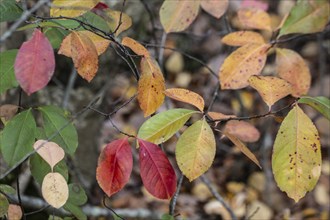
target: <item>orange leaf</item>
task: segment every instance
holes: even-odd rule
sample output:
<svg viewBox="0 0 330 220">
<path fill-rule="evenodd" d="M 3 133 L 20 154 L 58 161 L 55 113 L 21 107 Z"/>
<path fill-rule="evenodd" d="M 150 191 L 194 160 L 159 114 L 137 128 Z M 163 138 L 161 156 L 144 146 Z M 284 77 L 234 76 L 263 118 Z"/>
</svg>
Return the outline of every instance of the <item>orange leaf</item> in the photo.
<svg viewBox="0 0 330 220">
<path fill-rule="evenodd" d="M 196 93 L 186 89 L 177 88 L 173 88 L 171 89 L 166 89 L 165 94 L 167 96 L 173 99 L 183 102 L 193 105 L 199 109 L 202 112 L 204 108 L 204 100 L 200 95 Z"/>
<path fill-rule="evenodd" d="M 226 132 L 224 132 L 224 135 L 229 138 L 230 141 L 235 144 L 235 146 L 239 148 L 241 152 L 245 155 L 251 160 L 260 168 L 261 168 L 261 166 L 258 160 L 254 154 L 249 150 L 245 144 L 236 137 L 235 136 L 230 134 Z"/>
<path fill-rule="evenodd" d="M 243 88 L 249 85 L 248 82 L 248 78 L 253 75 L 259 75 L 263 68 L 265 64 L 267 57 L 267 52 L 271 45 L 269 44 L 248 44 L 239 48 L 227 57 L 224 62 L 220 69 L 219 73 L 219 77 L 222 89 L 238 89 Z"/>
<path fill-rule="evenodd" d="M 220 0 L 222 1 L 216 0 L 202 0 L 201 3 L 200 2 L 202 8 L 207 12 L 213 16 L 217 18 L 220 18 L 226 11 L 228 7 L 228 0 Z"/>
<path fill-rule="evenodd" d="M 230 118 L 234 118 L 237 116 L 233 115 L 226 115 L 222 113 L 216 112 L 208 112 L 208 115 L 214 120 L 224 120 Z"/>
<path fill-rule="evenodd" d="M 86 35 L 82 33 L 76 32 L 75 31 L 71 33 L 71 52 L 73 61 L 79 75 L 81 76 L 89 82 L 94 78 L 98 69 L 98 56 L 96 48 L 91 39 Z"/>
<path fill-rule="evenodd" d="M 233 32 L 228 34 L 221 39 L 222 43 L 224 43 L 231 46 L 243 46 L 247 44 L 254 43 L 259 44 L 263 44 L 265 43 L 264 39 L 259 33 L 251 31 L 236 31 L 238 32 Z"/>
<path fill-rule="evenodd" d="M 269 76 L 251 76 L 249 79 L 250 86 L 257 90 L 266 104 L 268 105 L 270 110 L 273 104 L 284 97 L 288 95 L 292 92 L 292 88 L 291 84 L 284 80 L 277 77 Z"/>
<path fill-rule="evenodd" d="M 226 123 L 224 130 L 224 132 L 235 136 L 241 140 L 245 142 L 257 142 L 260 137 L 260 132 L 251 124 L 247 122 L 243 121 L 230 121 Z"/>
<path fill-rule="evenodd" d="M 141 59 L 141 77 L 138 84 L 138 100 L 140 107 L 143 111 L 145 117 L 149 116 L 157 110 L 159 106 L 163 103 L 165 95 L 164 96 L 165 87 L 165 83 L 163 75 L 156 61 L 150 57 L 146 57 Z"/>
<path fill-rule="evenodd" d="M 241 24 L 247 28 L 254 29 L 258 29 L 271 31 L 272 30 L 271 25 L 271 21 L 270 17 L 268 13 L 260 9 L 254 8 L 241 8 L 238 12 L 238 17 Z"/>
<path fill-rule="evenodd" d="M 280 77 L 291 83 L 293 88 L 292 95 L 296 97 L 300 97 L 302 95 L 306 94 L 309 90 L 311 82 L 311 76 L 310 71 L 307 65 L 303 59 L 299 54 L 292 50 L 287 49 L 277 48 L 276 51 L 276 65 L 277 71 Z"/>
<path fill-rule="evenodd" d="M 143 46 L 139 43 L 133 39 L 128 37 L 124 37 L 122 41 L 122 45 L 128 47 L 138 55 L 140 55 L 146 57 L 150 57 L 149 51 Z"/>
</svg>

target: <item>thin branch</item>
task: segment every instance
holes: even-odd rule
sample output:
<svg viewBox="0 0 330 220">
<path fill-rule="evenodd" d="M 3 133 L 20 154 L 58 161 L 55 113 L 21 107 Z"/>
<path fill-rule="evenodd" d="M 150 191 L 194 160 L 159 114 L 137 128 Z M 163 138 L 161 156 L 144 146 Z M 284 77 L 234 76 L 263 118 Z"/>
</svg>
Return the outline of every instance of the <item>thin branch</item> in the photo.
<svg viewBox="0 0 330 220">
<path fill-rule="evenodd" d="M 208 108 L 204 111 L 204 115 L 205 114 L 211 110 L 214 104 L 216 99 L 218 96 L 218 94 L 220 89 L 220 85 L 218 82 L 217 85 L 214 91 L 210 104 L 209 103 Z"/>
<path fill-rule="evenodd" d="M 77 77 L 77 72 L 74 66 L 72 66 L 72 70 L 70 76 L 69 81 L 65 90 L 65 92 L 63 98 L 62 106 L 63 108 L 67 108 L 69 101 L 71 92 L 74 86 L 75 81 Z"/>
<path fill-rule="evenodd" d="M 231 208 L 224 200 L 220 194 L 219 194 L 215 188 L 211 183 L 209 179 L 204 175 L 203 174 L 200 178 L 205 184 L 211 192 L 215 198 L 219 201 L 228 212 L 233 220 L 237 220 L 237 218 Z"/>
<path fill-rule="evenodd" d="M 103 205 L 113 213 L 119 218 L 123 220 L 126 220 L 115 212 L 117 211 L 114 211 L 111 207 L 106 204 L 106 198 L 108 197 L 104 196 L 103 199 Z"/>
<path fill-rule="evenodd" d="M 178 196 L 179 196 L 179 193 L 181 189 L 184 176 L 183 175 L 181 171 L 180 170 L 180 174 L 177 186 L 177 188 L 174 195 L 173 196 L 170 202 L 169 210 L 169 214 L 173 216 L 174 214 L 176 204 Z"/>
<path fill-rule="evenodd" d="M 112 33 L 112 34 L 116 34 L 116 33 L 122 24 L 122 16 L 126 1 L 127 0 L 123 0 L 123 2 L 121 10 L 118 24 L 116 28 Z"/>
</svg>

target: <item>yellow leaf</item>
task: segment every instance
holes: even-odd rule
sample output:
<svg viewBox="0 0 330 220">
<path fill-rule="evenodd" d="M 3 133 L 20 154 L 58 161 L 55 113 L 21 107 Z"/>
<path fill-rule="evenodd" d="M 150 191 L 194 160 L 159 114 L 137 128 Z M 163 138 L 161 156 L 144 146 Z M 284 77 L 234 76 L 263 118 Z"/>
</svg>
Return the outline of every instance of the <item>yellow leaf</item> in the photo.
<svg viewBox="0 0 330 220">
<path fill-rule="evenodd" d="M 39 140 L 34 143 L 33 147 L 42 158 L 51 166 L 51 170 L 53 170 L 54 166 L 64 158 L 65 154 L 64 150 L 58 145 L 54 142 L 48 142 L 45 140 Z"/>
<path fill-rule="evenodd" d="M 260 136 L 260 132 L 251 124 L 247 122 L 243 121 L 234 121 L 234 120 L 226 123 L 224 130 L 225 133 L 236 136 L 236 137 L 245 142 L 255 142 L 259 140 Z"/>
<path fill-rule="evenodd" d="M 272 159 L 272 168 L 276 182 L 280 189 L 286 192 L 288 196 L 298 202 L 306 193 L 314 188 L 319 178 L 321 171 L 321 152 L 318 132 L 313 123 L 306 114 L 302 111 L 297 104 L 288 114 L 283 121 L 277 134 L 274 145 Z"/>
<path fill-rule="evenodd" d="M 200 95 L 196 93 L 186 89 L 176 88 L 172 88 L 170 89 L 166 89 L 164 93 L 165 93 L 165 95 L 173 99 L 183 102 L 193 105 L 197 108 L 202 112 L 203 112 L 204 106 L 204 100 Z"/>
<path fill-rule="evenodd" d="M 184 30 L 194 21 L 198 14 L 200 4 L 200 0 L 165 0 L 162 5 L 160 9 L 160 21 L 164 28 L 166 33 L 183 31 Z"/>
<path fill-rule="evenodd" d="M 248 44 L 254 43 L 259 44 L 263 44 L 265 43 L 264 39 L 259 33 L 251 31 L 236 31 L 238 32 L 233 32 L 228 34 L 221 39 L 222 43 L 224 43 L 231 46 L 242 46 Z"/>
<path fill-rule="evenodd" d="M 277 71 L 280 77 L 291 83 L 293 88 L 292 95 L 295 97 L 299 97 L 308 93 L 310 87 L 311 81 L 311 76 L 310 71 L 307 65 L 303 59 L 299 54 L 292 50 L 288 49 L 276 48 L 276 65 Z"/>
<path fill-rule="evenodd" d="M 260 9 L 254 8 L 241 8 L 238 12 L 238 17 L 241 24 L 247 28 L 254 29 L 258 29 L 271 31 L 272 30 L 271 25 L 271 21 L 270 17 L 268 13 Z"/>
<path fill-rule="evenodd" d="M 93 43 L 97 51 L 98 55 L 100 55 L 105 52 L 109 45 L 111 41 L 104 38 L 89 31 L 78 31 L 78 33 L 82 34 L 90 38 L 90 39 Z M 71 50 L 71 38 L 72 34 L 70 34 L 66 37 L 65 37 L 61 44 L 61 46 L 58 53 L 61 54 L 62 54 L 68 57 L 72 57 Z"/>
<path fill-rule="evenodd" d="M 68 199 L 69 195 L 69 189 L 67 184 L 63 176 L 59 173 L 54 172 L 56 173 L 49 173 L 45 176 L 43 180 L 41 189 L 43 198 L 52 206 L 58 209 L 64 205 Z"/>
<path fill-rule="evenodd" d="M 217 18 L 220 18 L 226 11 L 228 7 L 228 0 L 201 0 L 201 7 L 207 12 L 213 16 Z"/>
<path fill-rule="evenodd" d="M 77 17 L 81 15 L 90 10 L 96 6 L 100 0 L 54 0 L 52 3 L 50 11 L 50 16 L 53 17 L 63 16 L 70 17 Z"/>
<path fill-rule="evenodd" d="M 94 78 L 98 69 L 98 56 L 96 48 L 92 41 L 89 37 L 82 33 L 76 32 L 75 31 L 71 33 L 71 53 L 75 68 L 77 69 L 78 74 L 89 82 Z"/>
<path fill-rule="evenodd" d="M 259 75 L 263 68 L 265 64 L 267 57 L 267 52 L 271 45 L 267 44 L 248 44 L 239 48 L 227 57 L 221 67 L 219 73 L 219 78 L 221 86 L 221 89 L 238 89 L 243 88 L 249 85 L 248 82 L 248 78 L 253 75 Z"/>
<path fill-rule="evenodd" d="M 146 57 L 141 59 L 141 77 L 138 83 L 138 100 L 140 107 L 143 111 L 145 117 L 149 116 L 157 110 L 162 104 L 164 100 L 165 83 L 163 75 L 157 63 L 154 59 L 150 57 Z"/>
<path fill-rule="evenodd" d="M 213 162 L 215 155 L 216 148 L 216 144 L 213 132 L 207 122 L 203 119 L 196 122 L 192 125 L 182 134 L 177 143 L 175 152 L 177 163 L 180 169 L 187 178 L 191 181 L 197 178 L 209 169 Z"/>
<path fill-rule="evenodd" d="M 124 37 L 122 41 L 122 45 L 128 47 L 138 55 L 140 55 L 146 57 L 150 57 L 149 51 L 143 46 L 139 43 L 133 39 L 128 37 Z"/>
<path fill-rule="evenodd" d="M 115 34 L 116 36 L 120 34 L 122 32 L 130 28 L 132 24 L 132 20 L 131 17 L 126 14 L 121 12 L 122 11 L 115 11 L 108 8 L 106 9 L 105 9 L 101 12 L 104 12 L 105 16 L 104 16 L 109 26 L 111 31 L 115 31 L 117 29 L 116 33 Z M 121 22 L 121 23 L 118 29 L 117 28 L 119 24 L 120 20 Z"/>
<path fill-rule="evenodd" d="M 233 135 L 230 134 L 226 132 L 222 133 L 229 138 L 231 142 L 235 144 L 235 146 L 237 146 L 244 155 L 245 155 L 256 164 L 260 169 L 261 167 L 261 166 L 258 160 L 253 153 L 249 150 L 245 144 L 241 142 L 238 138 Z"/>
<path fill-rule="evenodd" d="M 291 84 L 284 80 L 277 77 L 269 76 L 251 76 L 249 79 L 250 86 L 257 90 L 266 104 L 269 106 L 269 110 L 270 110 L 272 105 L 279 100 L 288 95 L 292 93 L 292 88 Z"/>
</svg>

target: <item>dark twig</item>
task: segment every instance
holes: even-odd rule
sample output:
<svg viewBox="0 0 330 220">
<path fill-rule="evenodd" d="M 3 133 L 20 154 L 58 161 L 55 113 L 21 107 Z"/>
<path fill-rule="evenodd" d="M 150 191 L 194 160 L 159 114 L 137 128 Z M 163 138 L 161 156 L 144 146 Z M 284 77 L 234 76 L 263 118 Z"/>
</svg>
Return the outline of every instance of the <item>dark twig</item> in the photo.
<svg viewBox="0 0 330 220">
<path fill-rule="evenodd" d="M 204 115 L 205 114 L 210 111 L 214 104 L 216 99 L 218 96 L 218 94 L 220 89 L 220 85 L 218 82 L 217 85 L 214 91 L 210 104 L 209 103 L 208 108 L 204 111 Z"/>
<path fill-rule="evenodd" d="M 104 196 L 103 199 L 103 203 L 104 207 L 105 207 L 111 211 L 113 213 L 119 218 L 123 220 L 125 220 L 125 219 L 116 213 L 111 207 L 106 204 L 106 196 Z"/>
<path fill-rule="evenodd" d="M 116 28 L 112 33 L 112 34 L 116 34 L 116 33 L 119 29 L 122 24 L 122 16 L 123 12 L 126 2 L 126 0 L 123 0 L 123 2 L 121 10 L 118 24 Z"/>
<path fill-rule="evenodd" d="M 177 188 L 174 195 L 173 196 L 170 202 L 169 209 L 169 214 L 173 216 L 174 214 L 176 204 L 178 196 L 179 196 L 179 192 L 180 192 L 184 176 L 183 175 L 181 171 L 180 174 L 179 179 L 177 184 Z"/>
</svg>

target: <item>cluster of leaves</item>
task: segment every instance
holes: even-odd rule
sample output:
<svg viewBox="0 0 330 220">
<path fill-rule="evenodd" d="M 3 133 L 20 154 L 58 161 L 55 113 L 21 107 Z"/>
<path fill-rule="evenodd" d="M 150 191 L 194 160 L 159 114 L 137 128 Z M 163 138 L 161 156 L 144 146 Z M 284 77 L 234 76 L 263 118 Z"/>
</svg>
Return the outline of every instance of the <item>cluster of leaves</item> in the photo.
<svg viewBox="0 0 330 220">
<path fill-rule="evenodd" d="M 0 54 L 1 66 L 0 74 L 1 84 L 0 93 L 19 85 L 29 96 L 44 88 L 52 78 L 56 66 L 55 62 L 54 49 L 59 49 L 58 53 L 71 58 L 79 75 L 89 82 L 96 76 L 98 68 L 98 58 L 111 45 L 116 45 L 124 55 L 129 55 L 129 49 L 140 57 L 140 69 L 139 74 L 132 70 L 138 81 L 138 103 L 145 117 L 153 115 L 140 128 L 136 137 L 139 154 L 139 163 L 142 181 L 147 190 L 156 197 L 162 199 L 170 199 L 176 191 L 176 174 L 166 155 L 158 145 L 165 142 L 180 131 L 194 114 L 199 115 L 200 119 L 192 123 L 180 136 L 176 144 L 175 156 L 180 171 L 191 181 L 199 177 L 211 167 L 216 151 L 216 143 L 213 131 L 219 131 L 216 127 L 219 122 L 227 122 L 221 133 L 229 139 L 249 158 L 260 167 L 259 161 L 244 143 L 257 141 L 260 135 L 257 129 L 251 124 L 234 115 L 225 115 L 219 112 L 206 111 L 203 97 L 191 91 L 180 88 L 166 88 L 165 79 L 157 62 L 144 46 L 132 38 L 124 37 L 119 43 L 117 36 L 132 25 L 131 17 L 122 12 L 112 10 L 105 4 L 95 0 L 75 1 L 53 0 L 49 18 L 38 17 L 18 30 L 34 29 L 32 37 L 17 50 L 8 50 Z M 256 90 L 268 106 L 270 115 L 273 104 L 288 95 L 299 98 L 283 121 L 275 139 L 272 161 L 274 176 L 278 186 L 297 202 L 309 191 L 313 189 L 319 178 L 321 169 L 321 152 L 318 132 L 313 123 L 298 105 L 298 103 L 310 105 L 329 119 L 330 100 L 324 97 L 314 97 L 302 96 L 308 93 L 311 82 L 311 75 L 307 65 L 301 56 L 294 51 L 276 46 L 290 34 L 307 34 L 322 31 L 328 21 L 329 4 L 326 0 L 308 1 L 299 0 L 277 28 L 272 28 L 269 15 L 264 9 L 246 6 L 236 12 L 243 29 L 272 31 L 276 37 L 268 43 L 261 34 L 255 31 L 239 31 L 231 33 L 222 38 L 222 42 L 231 46 L 239 47 L 226 58 L 219 71 L 219 82 L 222 90 L 230 89 L 235 90 L 250 86 Z M 6 126 L 0 133 L 1 154 L 10 168 L 29 158 L 32 175 L 41 186 L 42 194 L 45 200 L 55 208 L 63 207 L 74 214 L 78 219 L 87 219 L 78 206 L 85 204 L 87 198 L 81 187 L 69 181 L 68 170 L 64 159 L 66 154 L 72 156 L 78 145 L 77 132 L 72 123 L 73 119 L 66 111 L 54 106 L 45 106 L 20 111 L 20 107 L 11 105 L 2 105 L 0 117 Z M 130 144 L 127 138 L 111 141 L 103 150 L 100 156 L 96 174 L 97 181 L 105 193 L 109 196 L 121 190 L 128 181 L 132 170 L 133 162 Z M 200 7 L 216 18 L 220 18 L 227 10 L 228 0 L 187 1 L 164 0 L 159 13 L 161 23 L 167 33 L 185 30 L 196 18 Z M 0 6 L 2 16 L 0 21 L 12 21 L 21 17 L 22 11 L 18 4 L 8 0 L 3 0 Z M 199 111 L 187 109 L 172 109 L 155 114 L 164 101 L 165 96 L 195 106 Z M 274 48 L 276 52 L 276 60 L 277 76 L 261 76 L 268 55 Z M 0 216 L 7 212 L 9 205 L 5 196 L 0 193 L 1 204 L 7 204 L 1 209 Z M 37 123 L 33 114 L 34 109 L 41 113 L 43 121 L 41 125 Z M 6 193 L 7 186 L 2 186 L 1 192 Z"/>
</svg>

